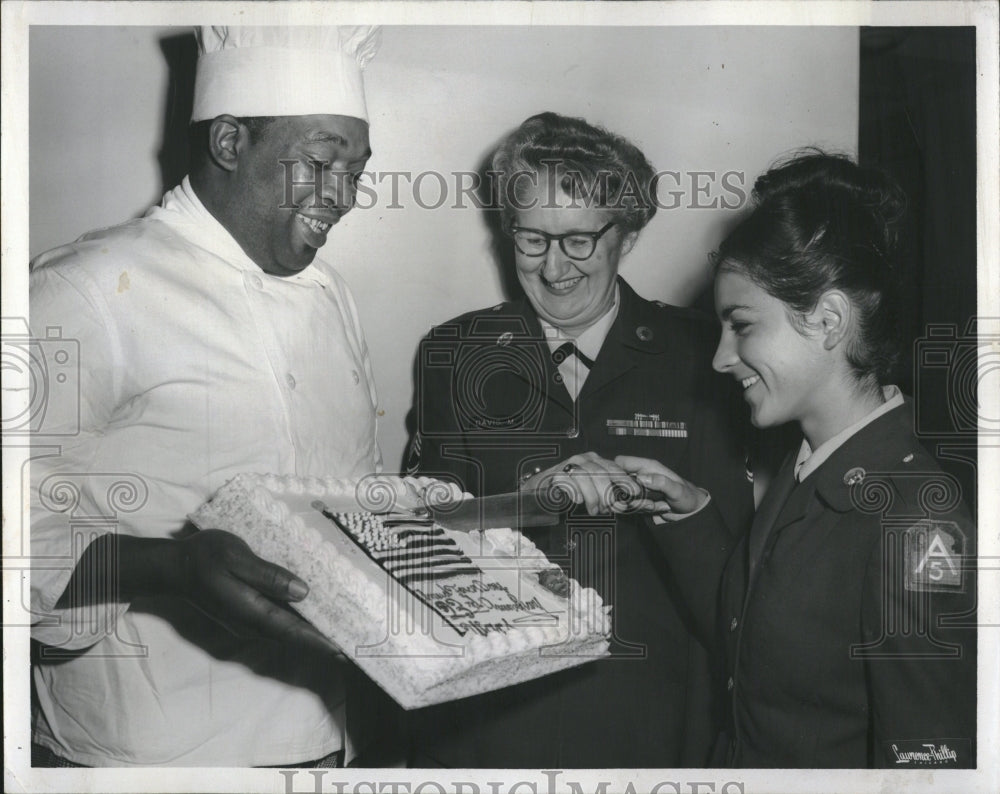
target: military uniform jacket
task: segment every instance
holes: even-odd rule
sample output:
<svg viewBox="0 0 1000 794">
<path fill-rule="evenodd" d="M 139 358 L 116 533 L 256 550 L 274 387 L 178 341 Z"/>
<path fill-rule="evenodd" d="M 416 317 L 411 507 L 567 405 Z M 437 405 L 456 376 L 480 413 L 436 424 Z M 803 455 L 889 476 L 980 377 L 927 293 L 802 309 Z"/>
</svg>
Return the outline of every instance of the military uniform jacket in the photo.
<svg viewBox="0 0 1000 794">
<path fill-rule="evenodd" d="M 900 769 L 975 766 L 976 678 L 974 528 L 960 501 L 959 483 L 941 470 L 912 435 L 912 415 L 908 403 L 878 418 L 847 441 L 801 483 L 793 483 L 791 455 L 762 502 L 749 535 L 733 544 L 711 508 L 669 527 L 652 527 L 707 639 L 726 660 L 730 726 L 719 746 L 715 764 L 749 767 L 887 767 Z M 704 573 L 714 568 L 721 573 L 721 587 Z"/>
<path fill-rule="evenodd" d="M 590 449 L 610 459 L 619 454 L 651 456 L 709 488 L 724 516 L 727 532 L 748 527 L 753 508 L 740 429 L 742 404 L 733 400 L 732 382 L 713 373 L 710 364 L 718 332 L 713 321 L 693 312 L 642 299 L 620 280 L 620 309 L 575 404 L 562 384 L 535 314 L 525 299 L 470 313 L 433 330 L 421 345 L 415 409 L 418 433 L 410 457 L 420 474 L 452 478 L 476 495 L 515 491 L 521 476 Z M 613 608 L 612 657 L 495 693 L 429 710 L 417 717 L 418 760 L 463 767 L 661 767 L 705 764 L 714 735 L 707 659 L 690 627 L 657 546 L 640 519 L 573 515 L 556 530 L 529 530 L 538 546 L 585 586 L 593 586 Z"/>
</svg>

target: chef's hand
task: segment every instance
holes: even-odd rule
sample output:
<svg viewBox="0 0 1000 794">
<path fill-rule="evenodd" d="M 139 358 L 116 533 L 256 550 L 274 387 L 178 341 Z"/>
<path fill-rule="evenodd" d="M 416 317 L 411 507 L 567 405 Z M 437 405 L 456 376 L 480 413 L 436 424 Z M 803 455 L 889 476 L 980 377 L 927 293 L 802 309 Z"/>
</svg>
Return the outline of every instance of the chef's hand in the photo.
<svg viewBox="0 0 1000 794">
<path fill-rule="evenodd" d="M 241 538 L 223 530 L 209 529 L 196 532 L 176 542 L 177 561 L 174 582 L 176 594 L 188 600 L 208 615 L 237 635 L 301 643 L 328 653 L 341 653 L 340 649 L 301 617 L 288 608 L 287 604 L 302 600 L 308 592 L 307 584 L 284 568 L 258 557 Z"/>
<path fill-rule="evenodd" d="M 535 475 L 522 485 L 522 489 L 530 489 L 557 505 L 568 499 L 577 504 L 584 504 L 590 515 L 605 514 L 623 511 L 628 496 L 637 492 L 636 484 L 619 465 L 592 452 L 575 455 L 546 470 Z"/>
<path fill-rule="evenodd" d="M 614 463 L 624 471 L 635 477 L 636 481 L 649 490 L 661 492 L 664 498 L 655 500 L 647 499 L 640 499 L 629 504 L 630 510 L 662 514 L 666 513 L 687 514 L 701 509 L 710 499 L 708 492 L 687 481 L 659 462 L 651 459 L 629 456 L 616 456 Z"/>
</svg>

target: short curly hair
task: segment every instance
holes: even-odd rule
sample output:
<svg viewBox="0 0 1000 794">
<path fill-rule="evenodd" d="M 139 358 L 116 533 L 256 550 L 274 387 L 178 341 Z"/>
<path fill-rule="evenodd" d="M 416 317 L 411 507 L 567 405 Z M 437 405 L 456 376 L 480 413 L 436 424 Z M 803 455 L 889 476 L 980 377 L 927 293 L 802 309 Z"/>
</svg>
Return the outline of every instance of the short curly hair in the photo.
<svg viewBox="0 0 1000 794">
<path fill-rule="evenodd" d="M 497 199 L 505 228 L 510 229 L 517 209 L 525 206 L 521 193 L 526 181 L 531 184 L 536 175 L 551 179 L 569 196 L 611 211 L 624 232 L 639 232 L 656 213 L 655 188 L 655 171 L 641 150 L 625 138 L 593 125 L 580 118 L 569 117 L 552 112 L 544 112 L 528 118 L 501 142 L 492 159 L 492 168 L 496 178 Z M 529 174 L 529 180 L 518 179 Z"/>
</svg>

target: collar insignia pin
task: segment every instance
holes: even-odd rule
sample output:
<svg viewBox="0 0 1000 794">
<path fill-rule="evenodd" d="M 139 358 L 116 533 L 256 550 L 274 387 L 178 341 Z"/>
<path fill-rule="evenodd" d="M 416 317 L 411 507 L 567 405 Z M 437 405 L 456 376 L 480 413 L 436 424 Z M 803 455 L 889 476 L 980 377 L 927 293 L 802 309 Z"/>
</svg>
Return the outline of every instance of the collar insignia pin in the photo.
<svg viewBox="0 0 1000 794">
<path fill-rule="evenodd" d="M 858 467 L 854 467 L 846 472 L 843 478 L 843 483 L 850 487 L 858 484 L 862 482 L 866 475 L 865 469 Z"/>
</svg>

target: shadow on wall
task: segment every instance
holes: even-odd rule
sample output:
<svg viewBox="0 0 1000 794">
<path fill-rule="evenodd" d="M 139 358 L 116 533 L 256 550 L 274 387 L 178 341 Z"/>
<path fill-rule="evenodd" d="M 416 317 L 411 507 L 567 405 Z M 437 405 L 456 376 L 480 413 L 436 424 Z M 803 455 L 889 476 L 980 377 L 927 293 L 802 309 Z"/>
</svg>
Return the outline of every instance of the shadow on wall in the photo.
<svg viewBox="0 0 1000 794">
<path fill-rule="evenodd" d="M 493 155 L 501 139 L 490 145 L 475 167 L 478 180 L 475 196 L 477 204 L 481 209 L 481 220 L 489 234 L 489 248 L 494 266 L 498 269 L 503 297 L 507 301 L 518 300 L 524 293 L 517 278 L 513 242 L 511 237 L 505 233 L 497 199 L 495 182 L 491 175 Z M 418 411 L 414 409 L 420 397 L 418 393 L 421 381 L 419 369 L 422 348 L 418 345 L 412 366 L 412 382 L 414 386 L 414 397 L 405 419 L 406 432 L 409 440 L 403 450 L 399 470 L 405 472 L 416 462 L 411 456 L 411 448 L 418 426 Z M 480 306 L 468 306 L 464 311 L 472 311 L 484 308 Z"/>
<path fill-rule="evenodd" d="M 197 45 L 193 34 L 189 32 L 184 34 L 171 34 L 160 39 L 159 45 L 168 67 L 168 85 L 163 117 L 163 128 L 160 148 L 157 157 L 160 169 L 162 186 L 161 194 L 178 185 L 187 173 L 189 165 L 189 127 L 193 103 L 193 96 L 197 58 Z"/>
<path fill-rule="evenodd" d="M 494 263 L 499 272 L 503 294 L 506 300 L 516 300 L 524 294 L 517 278 L 512 238 L 505 232 L 496 192 L 495 180 L 491 175 L 493 155 L 502 139 L 498 139 L 490 147 L 477 166 L 478 184 L 477 197 L 483 209 L 482 215 L 484 224 L 490 233 L 490 249 Z"/>
</svg>

